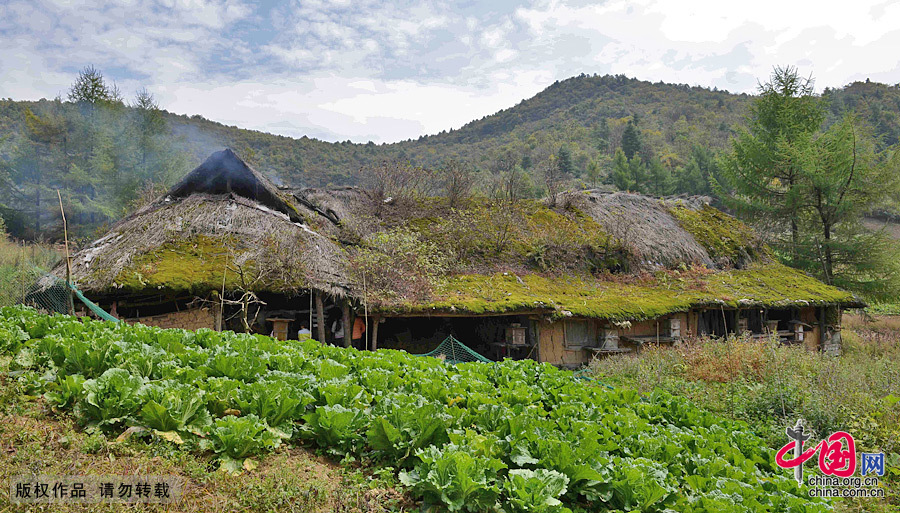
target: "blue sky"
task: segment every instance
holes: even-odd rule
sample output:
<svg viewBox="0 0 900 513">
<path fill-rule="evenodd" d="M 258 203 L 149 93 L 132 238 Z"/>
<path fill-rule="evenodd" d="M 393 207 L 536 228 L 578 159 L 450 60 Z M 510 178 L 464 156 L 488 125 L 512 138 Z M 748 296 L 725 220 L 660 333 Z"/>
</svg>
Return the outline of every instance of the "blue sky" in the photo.
<svg viewBox="0 0 900 513">
<path fill-rule="evenodd" d="M 622 74 L 648 80 L 716 87 L 736 92 L 752 92 L 777 64 L 791 64 L 815 76 L 818 90 L 868 78 L 894 84 L 900 80 L 900 1 L 809 2 L 760 0 L 742 3 L 700 0 L 477 2 L 456 1 L 390 2 L 364 0 L 251 2 L 244 0 L 1 0 L 0 5 L 0 97 L 34 99 L 64 95 L 79 69 L 94 64 L 129 97 L 143 86 L 155 95 L 162 107 L 176 113 L 196 114 L 228 124 L 296 137 L 307 136 L 330 140 L 393 142 L 456 127 L 529 98 L 555 81 L 581 73 Z"/>
</svg>

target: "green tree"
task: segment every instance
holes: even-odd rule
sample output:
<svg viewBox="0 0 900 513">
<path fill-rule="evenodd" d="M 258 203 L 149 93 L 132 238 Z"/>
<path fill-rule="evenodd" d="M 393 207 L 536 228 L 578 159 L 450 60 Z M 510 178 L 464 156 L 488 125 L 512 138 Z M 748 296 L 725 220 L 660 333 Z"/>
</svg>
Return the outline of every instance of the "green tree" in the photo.
<svg viewBox="0 0 900 513">
<path fill-rule="evenodd" d="M 159 139 L 167 130 L 167 125 L 159 106 L 152 94 L 145 89 L 140 89 L 137 94 L 132 106 L 134 110 L 134 122 L 138 136 L 138 146 L 141 174 L 154 180 L 159 179 L 147 168 L 151 167 L 153 154 L 159 151 Z"/>
<path fill-rule="evenodd" d="M 626 126 L 622 134 L 622 149 L 626 158 L 630 160 L 641 151 L 641 143 L 639 131 L 636 125 L 636 122 L 634 116 Z"/>
<path fill-rule="evenodd" d="M 589 184 L 594 187 L 600 182 L 603 172 L 603 167 L 600 162 L 600 158 L 594 158 L 596 159 L 591 159 L 587 167 L 587 179 Z M 603 156 L 604 159 L 608 161 L 608 157 Z"/>
<path fill-rule="evenodd" d="M 83 104 L 95 108 L 113 99 L 113 92 L 106 83 L 101 72 L 92 66 L 88 66 L 81 71 L 69 91 L 68 96 L 69 101 L 78 104 Z"/>
<path fill-rule="evenodd" d="M 675 183 L 674 187 L 676 192 L 697 195 L 707 195 L 712 194 L 711 183 L 718 175 L 718 165 L 714 154 L 709 149 L 696 145 L 691 148 L 690 156 L 685 165 L 677 168 L 674 174 Z"/>
<path fill-rule="evenodd" d="M 876 237 L 867 236 L 859 225 L 863 215 L 874 207 L 884 204 L 898 188 L 900 177 L 900 153 L 876 155 L 874 138 L 859 126 L 853 116 L 847 116 L 819 135 L 803 154 L 796 155 L 796 161 L 801 162 L 798 186 L 807 222 L 801 229 L 805 243 L 800 246 L 805 252 L 804 261 L 813 262 L 809 270 L 818 274 L 830 285 L 838 282 L 846 286 L 872 288 L 893 280 L 896 285 L 897 251 L 885 258 L 883 243 Z"/>
<path fill-rule="evenodd" d="M 59 187 L 61 178 L 67 168 L 66 137 L 66 118 L 62 115 L 60 102 L 56 101 L 37 113 L 27 108 L 24 112 L 25 138 L 17 149 L 16 161 L 12 178 L 22 198 L 29 197 L 22 206 L 32 217 L 34 234 L 39 235 L 42 229 L 42 220 L 47 217 L 48 205 L 52 205 L 52 196 L 54 187 Z"/>
<path fill-rule="evenodd" d="M 612 184 L 622 191 L 641 192 L 647 192 L 649 183 L 648 171 L 639 154 L 628 160 L 624 152 L 621 148 L 617 150 L 613 159 L 613 170 L 609 177 Z"/>
<path fill-rule="evenodd" d="M 748 130 L 742 132 L 734 139 L 732 151 L 723 159 L 722 180 L 714 182 L 720 193 L 722 182 L 728 186 L 722 199 L 746 218 L 768 228 L 767 234 L 787 263 L 818 275 L 828 283 L 842 285 L 872 294 L 898 295 L 900 279 L 897 250 L 888 245 L 882 235 L 865 230 L 860 223 L 864 214 L 886 203 L 900 186 L 900 158 L 896 153 L 876 152 L 876 142 L 867 129 L 861 128 L 853 117 L 846 116 L 823 131 L 825 103 L 813 95 L 811 79 L 801 78 L 794 68 L 776 68 L 769 82 L 762 87 L 760 97 L 754 102 Z"/>
<path fill-rule="evenodd" d="M 607 117 L 603 117 L 593 128 L 592 135 L 595 148 L 603 152 L 607 151 L 610 130 Z"/>
<path fill-rule="evenodd" d="M 802 78 L 795 67 L 776 67 L 768 82 L 760 86 L 759 96 L 751 106 L 747 129 L 742 129 L 732 141 L 732 148 L 722 161 L 722 181 L 718 184 L 726 204 L 746 217 L 764 222 L 776 227 L 774 234 L 778 235 L 783 231 L 790 235 L 788 241 L 778 236 L 775 240 L 790 253 L 793 262 L 798 258 L 802 201 L 798 187 L 802 163 L 796 159 L 811 142 L 814 135 L 824 120 L 824 108 L 814 95 L 812 78 Z"/>
<path fill-rule="evenodd" d="M 559 170 L 563 175 L 570 176 L 576 175 L 575 165 L 573 161 L 572 152 L 570 148 L 566 145 L 562 145 L 559 149 L 557 156 Z"/>
<path fill-rule="evenodd" d="M 658 158 L 652 158 L 646 167 L 646 182 L 640 188 L 641 192 L 657 196 L 665 196 L 672 193 L 674 184 L 672 173 Z"/>
</svg>

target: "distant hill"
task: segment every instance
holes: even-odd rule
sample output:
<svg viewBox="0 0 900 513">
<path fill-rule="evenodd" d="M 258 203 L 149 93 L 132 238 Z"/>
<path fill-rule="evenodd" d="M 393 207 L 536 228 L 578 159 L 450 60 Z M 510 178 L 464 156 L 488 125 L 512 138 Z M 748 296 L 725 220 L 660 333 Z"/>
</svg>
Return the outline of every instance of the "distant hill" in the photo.
<svg viewBox="0 0 900 513">
<path fill-rule="evenodd" d="M 392 144 L 331 143 L 305 137 L 297 139 L 228 126 L 198 117 L 161 112 L 166 133 L 153 136 L 155 168 L 148 167 L 146 153 L 134 146 L 142 131 L 139 111 L 119 104 L 99 118 L 89 117 L 82 106 L 50 100 L 34 102 L 0 100 L 0 179 L 6 176 L 6 187 L 0 187 L 0 215 L 17 212 L 28 219 L 32 207 L 50 219 L 49 207 L 41 206 L 56 188 L 71 192 L 78 214 L 72 222 L 94 227 L 115 220 L 133 207 L 140 184 L 148 180 L 171 183 L 221 147 L 231 147 L 255 167 L 283 185 L 316 186 L 356 184 L 360 179 L 359 170 L 385 160 L 405 161 L 434 168 L 453 158 L 480 170 L 493 170 L 499 161 L 528 170 L 552 155 L 577 179 L 586 180 L 589 167 L 602 177 L 609 172 L 615 150 L 621 147 L 629 122 L 637 129 L 639 156 L 673 171 L 686 164 L 698 147 L 712 155 L 726 148 L 732 132 L 742 125 L 753 96 L 684 85 L 647 82 L 622 76 L 579 76 L 555 83 L 532 98 L 457 129 Z M 858 82 L 822 93 L 829 100 L 831 120 L 851 111 L 868 123 L 884 148 L 897 143 L 900 136 L 900 86 Z M 42 232 L 41 222 L 34 229 Z"/>
<path fill-rule="evenodd" d="M 621 76 L 594 76 L 582 75 L 555 83 L 540 93 L 510 108 L 471 122 L 458 129 L 391 144 L 330 143 L 308 138 L 294 139 L 222 125 L 199 117 L 169 115 L 173 131 L 186 139 L 197 164 L 209 154 L 208 146 L 217 144 L 252 150 L 251 160 L 266 173 L 296 185 L 320 186 L 352 183 L 354 171 L 383 159 L 409 160 L 418 165 L 433 166 L 453 157 L 484 169 L 503 152 L 513 152 L 524 158 L 544 143 L 554 149 L 564 145 L 571 147 L 577 171 L 583 171 L 591 159 L 612 155 L 621 144 L 622 131 L 630 118 L 636 115 L 644 144 L 643 156 L 660 158 L 666 166 L 675 167 L 686 161 L 694 144 L 717 151 L 726 148 L 733 130 L 742 124 L 753 96 L 684 85 L 648 82 Z M 857 82 L 840 89 L 830 89 L 822 92 L 830 101 L 832 120 L 851 110 L 869 123 L 884 147 L 896 144 L 900 135 L 900 87 L 871 82 Z"/>
<path fill-rule="evenodd" d="M 513 152 L 528 163 L 528 155 L 546 144 L 553 152 L 563 145 L 570 146 L 577 170 L 583 170 L 592 158 L 612 155 L 621 142 L 621 136 L 627 121 L 637 114 L 645 145 L 645 156 L 658 156 L 668 165 L 675 166 L 684 162 L 693 143 L 716 149 L 724 147 L 733 127 L 742 122 L 750 96 L 687 86 L 648 82 L 617 76 L 582 76 L 555 83 L 537 95 L 513 107 L 471 122 L 458 129 L 391 144 L 330 143 L 308 138 L 295 139 L 227 126 L 201 118 L 167 114 L 173 132 L 182 138 L 198 164 L 208 153 L 209 146 L 231 146 L 245 153 L 264 172 L 291 184 L 316 186 L 353 183 L 356 170 L 382 160 L 408 160 L 417 165 L 435 166 L 448 159 L 459 159 L 485 170 L 499 154 Z"/>
</svg>

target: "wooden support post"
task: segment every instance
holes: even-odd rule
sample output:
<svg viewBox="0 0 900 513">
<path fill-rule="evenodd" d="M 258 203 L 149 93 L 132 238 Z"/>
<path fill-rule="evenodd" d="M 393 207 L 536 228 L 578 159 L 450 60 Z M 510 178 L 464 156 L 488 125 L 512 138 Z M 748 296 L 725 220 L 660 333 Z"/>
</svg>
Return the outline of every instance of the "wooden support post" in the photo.
<svg viewBox="0 0 900 513">
<path fill-rule="evenodd" d="M 74 315 L 74 301 L 71 277 L 71 258 L 69 248 L 67 233 L 67 222 L 59 190 L 57 191 L 64 230 L 65 251 L 66 259 L 66 286 L 68 310 L 68 315 Z"/>
<path fill-rule="evenodd" d="M 214 327 L 215 331 L 222 331 L 223 310 L 222 305 L 221 299 L 218 301 L 216 301 L 218 294 L 214 291 L 212 294 L 213 299 L 212 303 L 213 305 L 212 307 L 214 319 Z"/>
<path fill-rule="evenodd" d="M 327 343 L 326 338 L 326 334 L 324 312 L 324 307 L 322 295 L 320 291 L 316 290 L 315 293 L 315 298 L 316 316 L 318 340 L 322 343 Z"/>
<path fill-rule="evenodd" d="M 378 327 L 381 320 L 381 315 L 373 315 L 373 322 L 371 338 L 371 350 L 373 351 L 377 350 L 378 338 Z"/>
<path fill-rule="evenodd" d="M 826 316 L 826 309 L 824 306 L 819 308 L 819 350 L 822 351 L 826 350 L 825 344 L 827 337 L 826 333 L 827 327 L 825 318 Z"/>
<path fill-rule="evenodd" d="M 352 339 L 352 328 L 353 328 L 350 309 L 349 300 L 344 300 L 342 308 L 343 312 L 342 313 L 343 318 L 342 320 L 343 324 L 344 336 L 344 347 L 350 347 Z"/>
</svg>

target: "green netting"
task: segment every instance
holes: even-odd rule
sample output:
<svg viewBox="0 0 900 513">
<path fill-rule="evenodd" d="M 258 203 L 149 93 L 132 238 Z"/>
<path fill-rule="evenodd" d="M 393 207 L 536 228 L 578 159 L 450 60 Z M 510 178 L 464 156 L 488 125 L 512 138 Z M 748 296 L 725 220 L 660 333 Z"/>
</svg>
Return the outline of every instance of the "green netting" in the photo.
<svg viewBox="0 0 900 513">
<path fill-rule="evenodd" d="M 87 308 L 101 319 L 114 322 L 120 321 L 108 313 L 87 298 L 74 285 L 47 273 L 37 283 L 23 298 L 22 303 L 50 312 L 63 313 L 68 313 L 68 298 L 69 292 L 67 288 L 71 290 L 75 298 L 82 302 Z"/>
<path fill-rule="evenodd" d="M 464 362 L 474 362 L 493 363 L 493 361 L 477 353 L 450 335 L 433 350 L 424 354 L 414 355 L 417 356 L 429 356 L 443 359 L 445 362 L 453 364 Z"/>
</svg>

